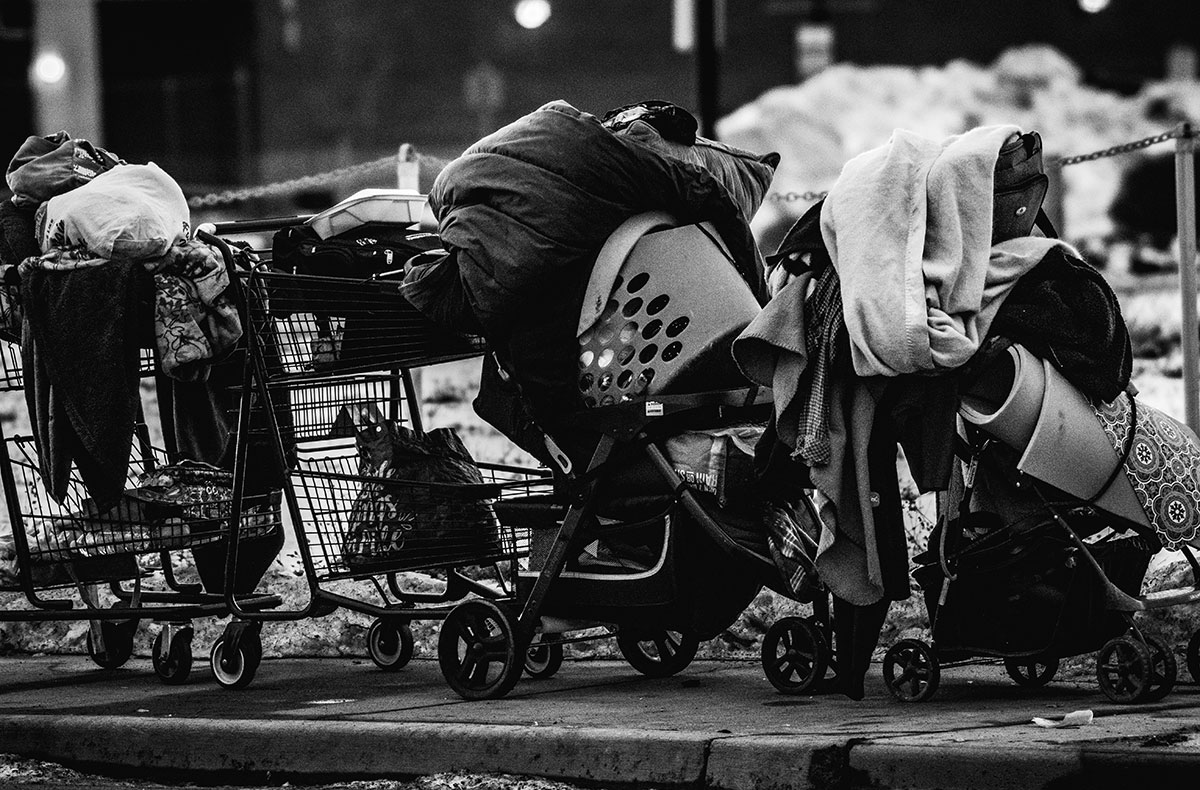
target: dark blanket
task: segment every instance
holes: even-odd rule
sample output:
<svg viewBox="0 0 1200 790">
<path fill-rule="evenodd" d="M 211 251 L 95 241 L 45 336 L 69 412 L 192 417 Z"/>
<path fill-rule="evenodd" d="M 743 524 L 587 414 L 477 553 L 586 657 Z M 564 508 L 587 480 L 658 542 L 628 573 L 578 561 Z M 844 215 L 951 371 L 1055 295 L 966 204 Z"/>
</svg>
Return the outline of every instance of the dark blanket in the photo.
<svg viewBox="0 0 1200 790">
<path fill-rule="evenodd" d="M 569 427 L 568 417 L 583 405 L 576 383 L 578 350 L 575 331 L 592 266 L 604 241 L 626 218 L 658 209 L 673 213 L 683 223 L 711 221 L 733 253 L 739 270 L 761 298 L 765 295 L 757 250 L 745 215 L 730 192 L 708 168 L 668 156 L 609 131 L 594 117 L 560 101 L 552 102 L 477 142 L 439 174 L 429 194 L 448 256 L 434 266 L 456 268 L 458 276 L 449 278 L 427 271 L 414 271 L 404 292 L 417 307 L 436 320 L 454 322 L 445 305 L 460 304 L 470 308 L 458 326 L 479 325 L 528 401 L 534 418 L 547 433 Z M 764 193 L 773 173 L 773 159 L 757 163 Z"/>
<path fill-rule="evenodd" d="M 27 404 L 35 434 L 44 483 L 53 497 L 61 502 L 67 493 L 71 463 L 75 462 L 87 492 L 102 511 L 116 504 L 125 486 L 134 424 L 139 406 L 138 343 L 139 278 L 146 278 L 139 265 L 128 262 L 112 262 L 106 265 L 65 272 L 23 271 L 21 283 L 25 323 L 22 351 Z"/>
<path fill-rule="evenodd" d="M 1003 337 L 1023 345 L 1038 357 L 1050 360 L 1063 375 L 1087 397 L 1111 403 L 1130 382 L 1132 363 L 1131 344 L 1116 295 L 1101 274 L 1087 262 L 1070 254 L 1063 247 L 1055 247 L 1034 268 L 1019 279 L 999 310 L 989 330 L 989 335 Z"/>
<path fill-rule="evenodd" d="M 10 200 L 0 201 L 0 265 L 15 266 L 28 257 L 40 255 L 41 251 L 36 242 L 33 210 L 19 208 Z"/>
</svg>

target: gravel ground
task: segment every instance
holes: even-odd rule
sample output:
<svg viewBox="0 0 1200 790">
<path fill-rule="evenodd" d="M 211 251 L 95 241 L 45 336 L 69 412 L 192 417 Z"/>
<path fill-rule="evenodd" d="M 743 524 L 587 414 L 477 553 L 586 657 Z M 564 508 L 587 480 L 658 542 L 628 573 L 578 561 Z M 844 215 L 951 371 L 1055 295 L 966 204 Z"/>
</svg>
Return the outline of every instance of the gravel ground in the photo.
<svg viewBox="0 0 1200 790">
<path fill-rule="evenodd" d="M 42 788 L 71 788 L 75 790 L 160 790 L 199 787 L 199 785 L 164 782 L 159 778 L 115 778 L 86 774 L 57 764 L 0 754 L 0 787 L 15 790 Z M 487 775 L 448 773 L 407 780 L 366 780 L 302 786 L 311 790 L 579 790 L 575 786 L 545 779 L 507 775 Z M 275 784 L 202 785 L 207 790 L 270 790 L 297 785 Z"/>
</svg>

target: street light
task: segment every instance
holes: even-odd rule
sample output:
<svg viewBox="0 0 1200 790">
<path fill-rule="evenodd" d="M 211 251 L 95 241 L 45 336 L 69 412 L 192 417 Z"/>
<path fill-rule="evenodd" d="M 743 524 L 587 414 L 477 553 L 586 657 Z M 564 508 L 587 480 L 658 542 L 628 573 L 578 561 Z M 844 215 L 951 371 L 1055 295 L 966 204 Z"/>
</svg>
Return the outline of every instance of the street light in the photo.
<svg viewBox="0 0 1200 790">
<path fill-rule="evenodd" d="M 514 7 L 514 16 L 519 25 L 526 29 L 536 29 L 543 25 L 551 15 L 552 9 L 549 0 L 519 0 Z"/>
<path fill-rule="evenodd" d="M 59 84 L 67 75 L 67 65 L 62 56 L 56 51 L 48 50 L 38 54 L 32 65 L 32 73 L 35 80 L 40 83 L 47 86 Z"/>
</svg>

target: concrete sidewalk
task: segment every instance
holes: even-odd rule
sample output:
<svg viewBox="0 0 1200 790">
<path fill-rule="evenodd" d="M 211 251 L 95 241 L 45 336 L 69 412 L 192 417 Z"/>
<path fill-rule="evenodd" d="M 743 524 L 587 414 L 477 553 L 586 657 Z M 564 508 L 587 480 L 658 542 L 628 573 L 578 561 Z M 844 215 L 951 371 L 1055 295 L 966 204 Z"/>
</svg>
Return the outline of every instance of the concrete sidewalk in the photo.
<svg viewBox="0 0 1200 790">
<path fill-rule="evenodd" d="M 1099 788 L 1178 779 L 1192 787 L 1200 770 L 1200 687 L 1182 684 L 1161 703 L 1121 707 L 1108 702 L 1092 680 L 1053 683 L 1039 691 L 1019 688 L 995 664 L 947 668 L 937 695 L 927 703 L 899 704 L 887 694 L 877 666 L 868 678 L 868 697 L 859 703 L 837 696 L 788 697 L 776 693 L 755 663 L 699 662 L 665 681 L 644 678 L 621 661 L 568 661 L 551 680 L 524 679 L 501 701 L 464 702 L 446 686 L 435 661 L 417 659 L 397 673 L 380 672 L 368 659 L 267 659 L 250 687 L 236 692 L 220 688 L 199 663 L 189 683 L 171 687 L 158 681 L 147 659 L 134 659 L 119 670 L 98 670 L 83 656 L 0 658 L 0 751 L 97 770 L 142 773 L 157 780 L 244 783 L 417 776 L 452 771 L 530 775 L 583 784 L 729 788 L 735 790 L 778 788 Z M 1095 719 L 1083 727 L 1052 729 L 1032 724 L 1033 716 L 1054 719 L 1083 708 L 1093 711 Z"/>
</svg>

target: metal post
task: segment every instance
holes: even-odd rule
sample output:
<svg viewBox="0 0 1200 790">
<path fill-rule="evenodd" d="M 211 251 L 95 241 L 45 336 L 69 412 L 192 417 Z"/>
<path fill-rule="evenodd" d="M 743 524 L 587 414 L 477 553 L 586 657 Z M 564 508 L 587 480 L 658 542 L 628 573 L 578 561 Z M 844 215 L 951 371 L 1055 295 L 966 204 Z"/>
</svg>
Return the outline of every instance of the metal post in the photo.
<svg viewBox="0 0 1200 790">
<path fill-rule="evenodd" d="M 720 42 L 718 37 L 723 31 L 723 19 L 717 18 L 723 11 L 723 0 L 697 0 L 695 8 L 695 31 L 699 129 L 700 135 L 715 140 L 715 124 L 720 112 L 719 59 Z"/>
<path fill-rule="evenodd" d="M 1181 334 L 1185 391 L 1185 417 L 1187 425 L 1194 431 L 1200 432 L 1200 399 L 1198 395 L 1198 378 L 1200 374 L 1200 359 L 1197 317 L 1196 255 L 1197 234 L 1195 184 L 1195 144 L 1191 124 L 1186 122 L 1180 125 L 1180 134 L 1176 141 L 1175 159 L 1177 224 L 1179 252 L 1179 276 L 1182 305 L 1181 320 Z"/>
<path fill-rule="evenodd" d="M 403 142 L 398 149 L 396 166 L 397 188 L 419 193 L 419 161 L 411 144 Z M 423 371 L 419 368 L 408 370 L 411 387 L 405 387 L 405 399 L 409 412 L 410 423 L 415 430 L 422 431 L 423 419 L 422 409 L 423 397 Z"/>
<path fill-rule="evenodd" d="M 419 192 L 419 162 L 411 144 L 403 142 L 398 148 L 396 169 L 397 179 L 397 188 Z"/>
<path fill-rule="evenodd" d="M 92 0 L 36 0 L 33 7 L 34 27 L 33 55 L 34 65 L 30 73 L 34 111 L 34 121 L 41 134 L 49 134 L 65 128 L 74 136 L 97 141 L 103 141 L 102 95 L 98 45 L 99 37 L 98 4 Z M 42 72 L 41 65 L 44 57 L 57 66 Z"/>
</svg>

